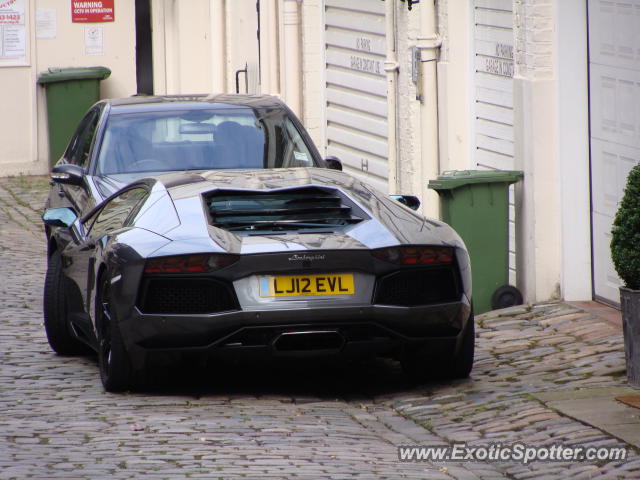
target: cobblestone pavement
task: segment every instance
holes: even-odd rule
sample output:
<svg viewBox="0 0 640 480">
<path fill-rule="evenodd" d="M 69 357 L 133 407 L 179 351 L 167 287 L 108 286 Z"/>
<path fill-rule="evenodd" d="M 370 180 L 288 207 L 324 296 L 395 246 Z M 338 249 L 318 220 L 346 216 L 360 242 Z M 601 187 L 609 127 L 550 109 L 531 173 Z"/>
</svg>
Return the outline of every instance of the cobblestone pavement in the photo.
<svg viewBox="0 0 640 480">
<path fill-rule="evenodd" d="M 402 445 L 509 444 L 521 441 L 529 445 L 626 446 L 623 442 L 593 427 L 563 416 L 531 397 L 532 392 L 625 385 L 622 335 L 615 327 L 573 307 L 560 303 L 525 306 L 478 316 L 477 360 L 470 379 L 412 387 L 394 362 L 381 361 L 368 364 L 323 364 L 240 366 L 200 373 L 198 378 L 170 383 L 158 391 L 119 395 L 105 393 L 101 387 L 95 357 L 58 357 L 49 350 L 42 325 L 41 295 L 45 264 L 44 236 L 39 219 L 48 184 L 44 177 L 0 178 L 0 479 L 47 478 L 85 479 L 182 478 L 342 478 L 525 479 L 640 478 L 640 456 L 631 448 L 626 461 L 557 463 L 479 462 L 438 463 L 398 461 L 397 447 Z"/>
</svg>

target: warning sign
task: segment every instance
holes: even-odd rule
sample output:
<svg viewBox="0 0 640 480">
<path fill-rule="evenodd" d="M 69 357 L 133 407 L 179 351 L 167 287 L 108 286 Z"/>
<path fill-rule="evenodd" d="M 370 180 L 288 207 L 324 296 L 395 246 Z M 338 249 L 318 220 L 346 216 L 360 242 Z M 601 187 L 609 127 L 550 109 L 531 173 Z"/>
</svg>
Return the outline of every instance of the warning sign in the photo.
<svg viewBox="0 0 640 480">
<path fill-rule="evenodd" d="M 75 0 L 71 0 L 72 14 L 72 22 L 77 23 L 90 23 L 113 22 L 115 18 L 114 7 L 114 0 L 89 1 Z"/>
</svg>

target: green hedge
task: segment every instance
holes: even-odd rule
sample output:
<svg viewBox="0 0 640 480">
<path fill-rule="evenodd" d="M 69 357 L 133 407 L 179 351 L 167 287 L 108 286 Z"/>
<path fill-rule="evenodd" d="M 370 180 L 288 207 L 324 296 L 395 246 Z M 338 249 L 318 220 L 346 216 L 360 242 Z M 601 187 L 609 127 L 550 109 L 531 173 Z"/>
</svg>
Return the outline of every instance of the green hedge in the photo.
<svg viewBox="0 0 640 480">
<path fill-rule="evenodd" d="M 618 274 L 628 289 L 640 290 L 640 163 L 632 169 L 627 178 L 627 184 L 617 212 L 614 219 L 612 231 L 611 252 L 613 263 Z"/>
</svg>

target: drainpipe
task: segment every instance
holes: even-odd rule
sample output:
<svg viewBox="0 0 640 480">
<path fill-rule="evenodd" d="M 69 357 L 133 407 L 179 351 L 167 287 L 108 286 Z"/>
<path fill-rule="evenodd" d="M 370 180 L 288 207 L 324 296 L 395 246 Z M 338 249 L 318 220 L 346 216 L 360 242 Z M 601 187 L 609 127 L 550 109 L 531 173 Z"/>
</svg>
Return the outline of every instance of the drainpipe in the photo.
<svg viewBox="0 0 640 480">
<path fill-rule="evenodd" d="M 222 93 L 226 92 L 226 57 L 225 53 L 226 47 L 226 35 L 225 20 L 226 0 L 210 0 L 210 28 L 211 50 L 212 93 Z"/>
<path fill-rule="evenodd" d="M 301 40 L 300 29 L 300 14 L 299 10 L 300 0 L 283 0 L 283 28 L 284 86 L 284 99 L 287 104 L 299 118 L 302 114 L 301 95 L 301 70 L 300 47 Z"/>
<path fill-rule="evenodd" d="M 399 65 L 397 60 L 396 41 L 396 21 L 395 17 L 396 5 L 396 0 L 385 0 L 386 40 L 386 58 L 384 64 L 384 69 L 386 73 L 387 93 L 387 97 L 388 147 L 388 188 L 390 194 L 396 194 L 398 188 L 397 181 L 398 177 L 397 166 L 398 151 L 397 138 L 397 80 Z"/>
<path fill-rule="evenodd" d="M 420 75 L 419 96 L 421 103 L 420 131 L 421 145 L 420 191 L 419 193 L 423 202 L 423 213 L 428 216 L 439 218 L 439 198 L 436 192 L 427 188 L 429 179 L 434 179 L 440 174 L 438 139 L 437 70 L 437 63 L 440 47 L 442 43 L 441 39 L 437 33 L 435 5 L 430 1 L 424 1 L 419 4 L 420 18 L 420 35 L 417 39 L 417 47 L 420 53 Z"/>
</svg>

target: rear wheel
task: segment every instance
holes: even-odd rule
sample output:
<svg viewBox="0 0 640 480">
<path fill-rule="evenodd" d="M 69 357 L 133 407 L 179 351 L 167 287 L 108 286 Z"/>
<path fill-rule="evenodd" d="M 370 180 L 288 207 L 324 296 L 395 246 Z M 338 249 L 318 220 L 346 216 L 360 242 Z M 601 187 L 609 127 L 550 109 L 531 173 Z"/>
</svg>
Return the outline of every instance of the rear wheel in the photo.
<svg viewBox="0 0 640 480">
<path fill-rule="evenodd" d="M 475 347 L 475 323 L 472 310 L 463 331 L 458 348 L 452 356 L 442 357 L 431 356 L 426 352 L 422 351 L 406 352 L 401 361 L 403 369 L 406 373 L 414 379 L 420 381 L 436 379 L 456 379 L 468 377 L 471 371 L 473 366 Z"/>
<path fill-rule="evenodd" d="M 45 330 L 49 344 L 56 353 L 63 355 L 77 355 L 90 353 L 90 349 L 73 335 L 69 324 L 67 302 L 65 290 L 66 281 L 62 269 L 62 262 L 60 253 L 56 250 L 50 257 L 44 283 L 43 306 Z"/>
<path fill-rule="evenodd" d="M 454 355 L 451 362 L 446 370 L 447 378 L 464 378 L 468 377 L 472 369 L 473 365 L 475 349 L 475 322 L 473 312 L 471 312 L 464 330 L 463 336 L 458 350 Z"/>
<path fill-rule="evenodd" d="M 100 288 L 97 293 L 95 306 L 96 312 L 96 324 L 98 332 L 98 358 L 101 380 L 106 391 L 113 392 L 121 392 L 134 387 L 129 356 L 125 349 L 117 320 L 112 309 L 111 288 L 107 276 L 103 275 L 99 284 Z"/>
</svg>

